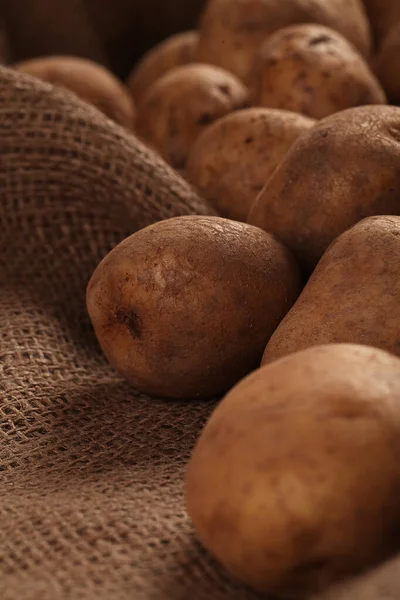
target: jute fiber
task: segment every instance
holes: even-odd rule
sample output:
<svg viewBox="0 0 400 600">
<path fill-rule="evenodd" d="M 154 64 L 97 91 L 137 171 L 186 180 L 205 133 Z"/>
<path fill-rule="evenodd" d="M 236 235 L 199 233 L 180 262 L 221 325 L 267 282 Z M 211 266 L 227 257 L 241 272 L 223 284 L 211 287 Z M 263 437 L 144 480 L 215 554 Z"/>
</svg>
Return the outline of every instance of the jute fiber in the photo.
<svg viewBox="0 0 400 600">
<path fill-rule="evenodd" d="M 210 212 L 189 186 L 151 152 L 100 113 L 60 90 L 2 68 L 0 72 L 0 543 L 0 600 L 229 599 L 254 598 L 223 575 L 196 543 L 181 500 L 183 472 L 196 437 L 215 403 L 211 402 L 173 402 L 141 396 L 114 373 L 100 353 L 85 309 L 85 287 L 97 263 L 116 243 L 143 226 L 171 216 Z"/>
</svg>

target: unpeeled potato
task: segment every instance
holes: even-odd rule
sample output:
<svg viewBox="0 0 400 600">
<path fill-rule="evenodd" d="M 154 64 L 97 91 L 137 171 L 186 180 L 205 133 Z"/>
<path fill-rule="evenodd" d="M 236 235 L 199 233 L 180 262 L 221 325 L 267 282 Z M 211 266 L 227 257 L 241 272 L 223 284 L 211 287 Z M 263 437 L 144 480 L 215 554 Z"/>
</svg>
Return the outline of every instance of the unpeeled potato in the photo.
<svg viewBox="0 0 400 600">
<path fill-rule="evenodd" d="M 252 204 L 271 174 L 282 160 L 295 140 L 314 125 L 315 121 L 289 111 L 259 108 L 251 108 L 238 111 L 220 119 L 203 132 L 192 147 L 187 165 L 186 176 L 200 191 L 203 197 L 209 200 L 221 215 L 234 220 L 245 221 Z"/>
<path fill-rule="evenodd" d="M 313 269 L 332 241 L 347 229 L 365 217 L 382 214 L 400 215 L 400 108 L 389 106 L 371 106 L 348 109 L 330 116 L 318 123 L 295 142 L 281 163 L 272 175 L 251 209 L 248 222 L 262 228 L 277 236 L 291 249 L 307 272 Z"/>
<path fill-rule="evenodd" d="M 259 364 L 267 341 L 300 293 L 300 279 L 297 265 L 285 247 L 270 235 L 257 228 L 216 217 L 191 216 L 165 220 L 139 231 L 117 246 L 100 264 L 92 276 L 87 292 L 87 306 L 97 337 L 110 363 L 129 381 L 141 391 L 147 394 L 178 398 L 214 396 L 225 391 Z"/>
<path fill-rule="evenodd" d="M 144 94 L 155 81 L 172 69 L 176 67 L 185 65 L 194 62 L 198 43 L 198 33 L 195 31 L 187 31 L 170 37 L 160 43 L 148 51 L 134 68 L 128 79 L 127 85 L 131 89 L 133 96 L 138 103 Z"/>
<path fill-rule="evenodd" d="M 312 348 L 277 361 L 255 372 L 235 387 L 218 406 L 197 442 L 186 475 L 186 506 L 200 540 L 232 575 L 258 590 L 293 598 L 309 598 L 309 594 L 323 589 L 335 582 L 375 564 L 400 549 L 400 360 L 385 352 L 364 346 L 338 344 Z"/>
<path fill-rule="evenodd" d="M 128 129 L 133 129 L 135 118 L 135 106 L 128 89 L 109 71 L 104 67 L 92 61 L 72 56 L 49 56 L 40 58 L 31 59 L 14 65 L 15 69 L 26 74 L 43 80 L 54 85 L 65 88 L 73 92 L 84 101 L 95 106 L 108 117 Z"/>
<path fill-rule="evenodd" d="M 288 354 L 316 345 L 338 342 L 365 344 L 378 347 L 400 356 L 400 216 L 378 216 L 365 219 L 338 237 L 324 255 L 295 305 L 269 341 L 264 354 L 263 363 L 270 362 Z"/>
<path fill-rule="evenodd" d="M 193 64 L 175 68 L 159 79 L 151 86 L 140 102 L 138 108 L 137 131 L 141 138 L 156 150 L 170 164 L 176 169 L 184 170 L 191 147 L 203 130 L 216 120 L 248 104 L 248 90 L 234 75 L 211 65 Z"/>
<path fill-rule="evenodd" d="M 303 24 L 283 28 L 271 36 L 261 47 L 256 64 L 254 79 L 254 96 L 253 101 L 255 105 L 291 110 L 316 119 L 321 119 L 331 114 L 354 106 L 386 103 L 385 93 L 377 79 L 362 56 L 342 35 L 327 27 L 315 24 Z"/>
<path fill-rule="evenodd" d="M 371 41 L 370 30 L 364 7 L 361 0 L 302 0 L 208 0 L 201 18 L 199 26 L 200 35 L 197 60 L 217 65 L 235 74 L 249 86 L 251 80 L 256 56 L 262 43 L 274 32 L 289 25 L 299 23 L 320 23 L 338 31 L 353 43 L 364 56 L 369 56 Z"/>
</svg>

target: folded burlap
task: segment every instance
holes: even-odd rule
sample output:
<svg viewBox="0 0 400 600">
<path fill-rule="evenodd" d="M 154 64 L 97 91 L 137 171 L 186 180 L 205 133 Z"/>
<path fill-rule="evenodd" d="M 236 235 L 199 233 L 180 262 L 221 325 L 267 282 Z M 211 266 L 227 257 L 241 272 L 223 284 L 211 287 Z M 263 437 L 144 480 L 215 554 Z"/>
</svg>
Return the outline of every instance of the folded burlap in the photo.
<svg viewBox="0 0 400 600">
<path fill-rule="evenodd" d="M 195 541 L 182 502 L 182 477 L 195 438 L 213 407 L 213 402 L 172 402 L 140 396 L 108 367 L 93 335 L 85 307 L 85 285 L 98 262 L 117 242 L 141 227 L 163 218 L 192 213 L 208 213 L 207 207 L 184 181 L 135 139 L 92 108 L 60 90 L 1 68 L 0 73 L 0 593 L 1 600 L 116 600 L 253 598 L 223 576 Z"/>
<path fill-rule="evenodd" d="M 206 0 L 4 0 L 0 0 L 0 13 L 3 17 L 10 37 L 12 54 L 15 60 L 56 53 L 61 54 L 76 54 L 104 63 L 121 76 L 126 76 L 137 59 L 149 48 L 172 33 L 192 28 L 196 25 L 198 16 Z"/>
</svg>

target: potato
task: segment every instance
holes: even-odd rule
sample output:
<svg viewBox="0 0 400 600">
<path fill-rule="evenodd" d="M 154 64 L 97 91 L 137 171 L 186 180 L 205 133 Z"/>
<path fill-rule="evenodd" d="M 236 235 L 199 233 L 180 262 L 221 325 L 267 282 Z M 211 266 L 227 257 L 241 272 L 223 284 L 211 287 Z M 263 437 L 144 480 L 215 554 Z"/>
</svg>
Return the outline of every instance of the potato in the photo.
<svg viewBox="0 0 400 600">
<path fill-rule="evenodd" d="M 135 111 L 134 104 L 128 89 L 109 71 L 102 66 L 92 61 L 72 56 L 50 56 L 24 61 L 13 66 L 17 70 L 50 83 L 56 86 L 63 87 L 73 92 L 84 101 L 95 106 L 108 117 L 127 129 L 134 129 Z"/>
<path fill-rule="evenodd" d="M 269 35 L 282 28 L 295 23 L 319 23 L 333 28 L 341 33 L 355 45 L 363 55 L 369 56 L 371 41 L 369 25 L 361 0 L 289 0 L 208 0 L 199 25 L 200 35 L 197 59 L 201 62 L 215 64 L 228 70 L 235 74 L 247 84 L 251 82 L 255 59 L 261 45 Z"/>
<path fill-rule="evenodd" d="M 128 79 L 127 85 L 131 90 L 136 101 L 140 101 L 144 94 L 155 81 L 172 69 L 176 67 L 185 65 L 194 62 L 195 55 L 197 51 L 198 39 L 198 33 L 194 31 L 187 31 L 168 38 L 147 52 L 134 68 Z"/>
<path fill-rule="evenodd" d="M 300 113 L 317 119 L 321 119 L 331 114 L 354 106 L 386 103 L 385 94 L 379 82 L 361 55 L 342 35 L 327 27 L 315 24 L 292 25 L 273 34 L 262 46 L 256 64 L 254 80 L 254 105 L 285 109 Z"/>
<path fill-rule="evenodd" d="M 400 512 L 398 500 L 400 491 L 400 360 L 387 353 L 364 346 L 339 344 L 312 348 L 282 359 L 255 372 L 232 390 L 217 408 L 207 424 L 194 450 L 186 476 L 186 506 L 200 539 L 209 551 L 235 576 L 258 590 L 286 594 L 290 598 L 304 597 L 391 555 L 400 545 Z"/>
<path fill-rule="evenodd" d="M 400 104 L 400 85 L 398 61 L 400 50 L 400 18 L 396 25 L 390 31 L 382 43 L 380 51 L 375 61 L 375 70 L 386 92 L 391 103 L 396 104 Z"/>
<path fill-rule="evenodd" d="M 338 237 L 324 255 L 295 305 L 271 338 L 266 348 L 263 360 L 265 364 L 283 356 L 312 346 L 337 342 L 366 344 L 400 355 L 400 217 L 378 216 L 365 219 Z"/>
<path fill-rule="evenodd" d="M 248 221 L 278 236 L 296 255 L 306 270 L 312 269 L 335 238 L 364 217 L 380 214 L 400 214 L 400 108 L 385 106 L 372 106 L 348 109 L 330 116 L 320 122 L 295 142 L 282 162 L 272 175 L 251 209 Z"/>
<path fill-rule="evenodd" d="M 221 215 L 235 220 L 245 221 L 252 204 L 271 174 L 281 161 L 295 140 L 303 133 L 313 126 L 315 121 L 289 111 L 259 108 L 251 108 L 235 112 L 219 120 L 204 131 L 192 147 L 187 165 L 186 176 L 216 208 Z"/>
<path fill-rule="evenodd" d="M 126 379 L 144 393 L 174 398 L 205 397 L 221 394 L 259 364 L 266 342 L 300 293 L 300 280 L 297 266 L 287 249 L 271 236 L 256 228 L 216 217 L 191 216 L 169 219 L 141 230 L 117 246 L 100 264 L 93 275 L 87 290 L 87 306 L 98 339 L 108 360 Z"/>
<path fill-rule="evenodd" d="M 248 105 L 248 90 L 235 76 L 214 66 L 198 64 L 176 67 L 157 81 L 144 96 L 138 107 L 138 133 L 146 143 L 153 147 L 172 166 L 180 170 L 184 170 L 191 147 L 203 130 L 212 123 L 223 116 Z"/>
</svg>

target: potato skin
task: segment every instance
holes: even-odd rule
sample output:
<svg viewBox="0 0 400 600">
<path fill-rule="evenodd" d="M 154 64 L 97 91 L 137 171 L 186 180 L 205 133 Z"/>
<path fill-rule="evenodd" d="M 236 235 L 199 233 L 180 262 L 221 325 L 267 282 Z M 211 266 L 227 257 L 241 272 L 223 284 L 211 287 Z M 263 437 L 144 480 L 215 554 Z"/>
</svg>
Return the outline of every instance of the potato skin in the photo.
<svg viewBox="0 0 400 600">
<path fill-rule="evenodd" d="M 341 342 L 371 345 L 400 356 L 400 217 L 380 216 L 365 219 L 338 237 L 324 255 L 295 305 L 271 338 L 264 353 L 263 365 L 288 354 L 316 345 Z"/>
<path fill-rule="evenodd" d="M 235 387 L 215 410 L 195 447 L 186 476 L 186 506 L 200 539 L 209 551 L 235 576 L 258 590 L 302 598 L 385 558 L 399 548 L 400 436 L 400 360 L 386 353 L 370 347 L 338 344 L 313 348 L 284 358 L 255 372 Z"/>
<path fill-rule="evenodd" d="M 99 341 L 109 362 L 129 381 L 144 393 L 172 398 L 207 397 L 224 392 L 259 364 L 267 341 L 300 293 L 300 279 L 297 265 L 286 248 L 271 236 L 256 228 L 216 217 L 191 216 L 168 219 L 141 230 L 117 246 L 100 264 L 94 273 L 87 289 L 87 307 Z"/>
<path fill-rule="evenodd" d="M 249 214 L 248 222 L 276 235 L 292 250 L 306 271 L 311 271 L 334 239 L 347 229 L 365 217 L 382 214 L 400 214 L 400 108 L 388 106 L 371 106 L 352 108 L 330 116 L 320 122 L 296 141 L 255 202 Z"/>
<path fill-rule="evenodd" d="M 283 0 L 208 0 L 199 23 L 200 36 L 197 59 L 201 62 L 215 64 L 232 72 L 249 85 L 251 80 L 255 58 L 261 45 L 269 35 L 282 28 L 297 23 L 319 23 L 333 28 L 341 33 L 355 45 L 364 56 L 370 56 L 371 38 L 369 24 L 361 0 Z"/>
<path fill-rule="evenodd" d="M 198 43 L 198 33 L 195 31 L 186 31 L 172 36 L 161 42 L 146 53 L 133 69 L 128 79 L 127 84 L 131 91 L 136 102 L 140 101 L 144 94 L 155 81 L 174 68 L 194 62 Z"/>
<path fill-rule="evenodd" d="M 203 197 L 209 200 L 221 216 L 240 221 L 245 221 L 252 204 L 272 173 L 282 160 L 296 139 L 315 124 L 313 120 L 288 111 L 260 108 L 250 108 L 235 112 L 219 120 L 204 131 L 192 147 L 187 165 L 186 176 L 200 191 Z"/>
<path fill-rule="evenodd" d="M 177 169 L 184 169 L 192 145 L 203 130 L 216 120 L 247 105 L 249 101 L 248 90 L 234 75 L 211 65 L 193 64 L 175 68 L 155 82 L 144 96 L 138 107 L 138 121 L 137 130 L 142 139 L 159 152 L 167 162 Z"/>
<path fill-rule="evenodd" d="M 342 35 L 327 27 L 315 24 L 292 25 L 280 30 L 271 36 L 261 47 L 256 64 L 254 80 L 254 105 L 285 109 L 317 119 L 321 119 L 333 113 L 355 106 L 373 104 L 386 104 L 385 92 L 362 56 Z"/>
<path fill-rule="evenodd" d="M 95 106 L 108 117 L 127 129 L 133 129 L 135 120 L 135 106 L 128 89 L 109 71 L 104 67 L 92 61 L 72 56 L 50 56 L 27 60 L 13 66 L 17 70 L 57 86 L 66 88 L 88 103 Z"/>
</svg>

